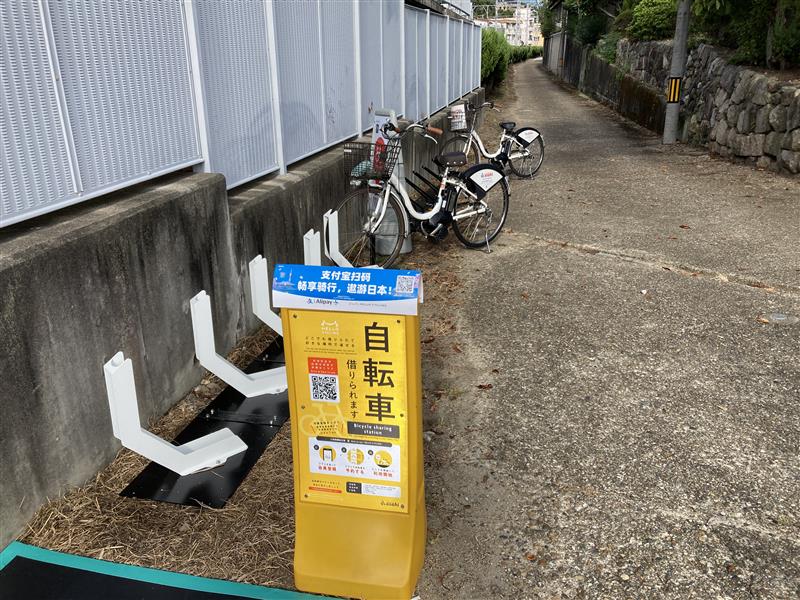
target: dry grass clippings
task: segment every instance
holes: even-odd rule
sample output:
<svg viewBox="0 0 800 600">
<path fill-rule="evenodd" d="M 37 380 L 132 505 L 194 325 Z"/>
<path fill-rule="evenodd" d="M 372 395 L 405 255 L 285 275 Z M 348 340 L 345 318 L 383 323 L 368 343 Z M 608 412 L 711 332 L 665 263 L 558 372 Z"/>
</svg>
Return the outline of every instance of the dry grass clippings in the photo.
<svg viewBox="0 0 800 600">
<path fill-rule="evenodd" d="M 120 497 L 119 492 L 148 464 L 146 459 L 126 449 L 121 450 L 116 459 L 90 482 L 45 505 L 35 514 L 21 540 L 26 543 L 59 551 L 123 563 L 268 586 L 292 587 L 292 560 L 294 529 L 292 460 L 288 423 L 274 439 L 226 506 L 221 509 L 191 507 Z M 217 378 L 209 376 L 150 429 L 159 435 L 171 440 L 225 387 Z M 243 367 L 263 351 L 272 339 L 265 328 L 241 343 L 228 358 Z"/>
</svg>

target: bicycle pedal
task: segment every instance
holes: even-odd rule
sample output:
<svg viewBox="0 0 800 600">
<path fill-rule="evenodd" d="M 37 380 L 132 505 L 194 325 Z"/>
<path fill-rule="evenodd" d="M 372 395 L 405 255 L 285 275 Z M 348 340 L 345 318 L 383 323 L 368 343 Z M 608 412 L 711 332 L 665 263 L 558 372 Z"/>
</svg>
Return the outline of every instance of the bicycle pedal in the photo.
<svg viewBox="0 0 800 600">
<path fill-rule="evenodd" d="M 442 241 L 447 237 L 448 231 L 447 227 L 441 224 L 439 224 L 430 232 L 426 234 L 427 238 L 434 241 Z"/>
</svg>

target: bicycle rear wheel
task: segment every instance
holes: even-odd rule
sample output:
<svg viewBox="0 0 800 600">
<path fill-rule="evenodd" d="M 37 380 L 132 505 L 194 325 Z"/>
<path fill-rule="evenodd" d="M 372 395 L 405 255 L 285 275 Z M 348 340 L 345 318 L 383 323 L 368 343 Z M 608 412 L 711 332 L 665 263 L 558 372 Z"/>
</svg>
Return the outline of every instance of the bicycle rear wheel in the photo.
<svg viewBox="0 0 800 600">
<path fill-rule="evenodd" d="M 484 197 L 479 200 L 467 195 L 464 191 L 459 191 L 454 212 L 453 229 L 456 236 L 466 247 L 473 248 L 483 247 L 496 238 L 504 224 L 508 213 L 509 201 L 508 184 L 504 178 L 488 191 Z"/>
<path fill-rule="evenodd" d="M 339 251 L 355 267 L 363 267 L 375 265 L 382 267 L 388 267 L 396 260 L 406 236 L 405 223 L 402 207 L 394 194 L 390 192 L 384 212 L 383 190 L 373 190 L 364 186 L 349 193 L 338 206 L 339 238 Z"/>
<path fill-rule="evenodd" d="M 480 155 L 477 147 L 470 137 L 463 134 L 459 134 L 450 139 L 441 146 L 440 153 L 442 155 L 451 152 L 464 152 L 467 159 L 466 167 L 480 162 Z"/>
<path fill-rule="evenodd" d="M 514 139 L 509 150 L 509 165 L 513 173 L 518 176 L 525 178 L 532 177 L 539 169 L 543 163 L 544 155 L 544 144 L 541 134 L 526 147 L 524 147 Z"/>
</svg>

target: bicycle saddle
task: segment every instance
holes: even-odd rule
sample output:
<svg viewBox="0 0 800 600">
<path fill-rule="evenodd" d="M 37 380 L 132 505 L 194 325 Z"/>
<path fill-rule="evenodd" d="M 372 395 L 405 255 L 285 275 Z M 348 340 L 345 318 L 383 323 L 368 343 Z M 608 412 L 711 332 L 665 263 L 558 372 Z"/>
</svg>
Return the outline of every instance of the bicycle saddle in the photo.
<svg viewBox="0 0 800 600">
<path fill-rule="evenodd" d="M 444 166 L 449 167 L 457 167 L 465 165 L 467 162 L 466 156 L 464 152 L 450 152 L 442 154 L 438 158 L 438 162 Z"/>
<path fill-rule="evenodd" d="M 512 132 L 515 128 L 517 123 L 513 122 L 501 122 L 499 125 L 501 128 L 509 132 Z"/>
</svg>

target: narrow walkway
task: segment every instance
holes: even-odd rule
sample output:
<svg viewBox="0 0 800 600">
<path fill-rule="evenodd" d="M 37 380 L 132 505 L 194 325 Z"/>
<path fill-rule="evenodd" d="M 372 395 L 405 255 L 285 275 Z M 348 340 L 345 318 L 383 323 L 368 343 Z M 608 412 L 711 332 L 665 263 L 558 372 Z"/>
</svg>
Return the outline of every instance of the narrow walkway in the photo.
<svg viewBox="0 0 800 600">
<path fill-rule="evenodd" d="M 504 108 L 504 116 L 541 128 L 547 143 L 545 165 L 536 181 L 514 181 L 509 225 L 490 254 L 461 250 L 455 241 L 417 254 L 433 282 L 424 320 L 427 451 L 426 462 L 430 540 L 420 593 L 423 600 L 465 598 L 797 598 L 800 591 L 800 324 L 765 324 L 759 318 L 772 312 L 800 316 L 800 185 L 798 181 L 713 159 L 694 147 L 663 148 L 657 138 L 625 122 L 605 108 L 554 83 L 535 60 L 516 67 L 510 94 L 517 99 Z"/>
</svg>

